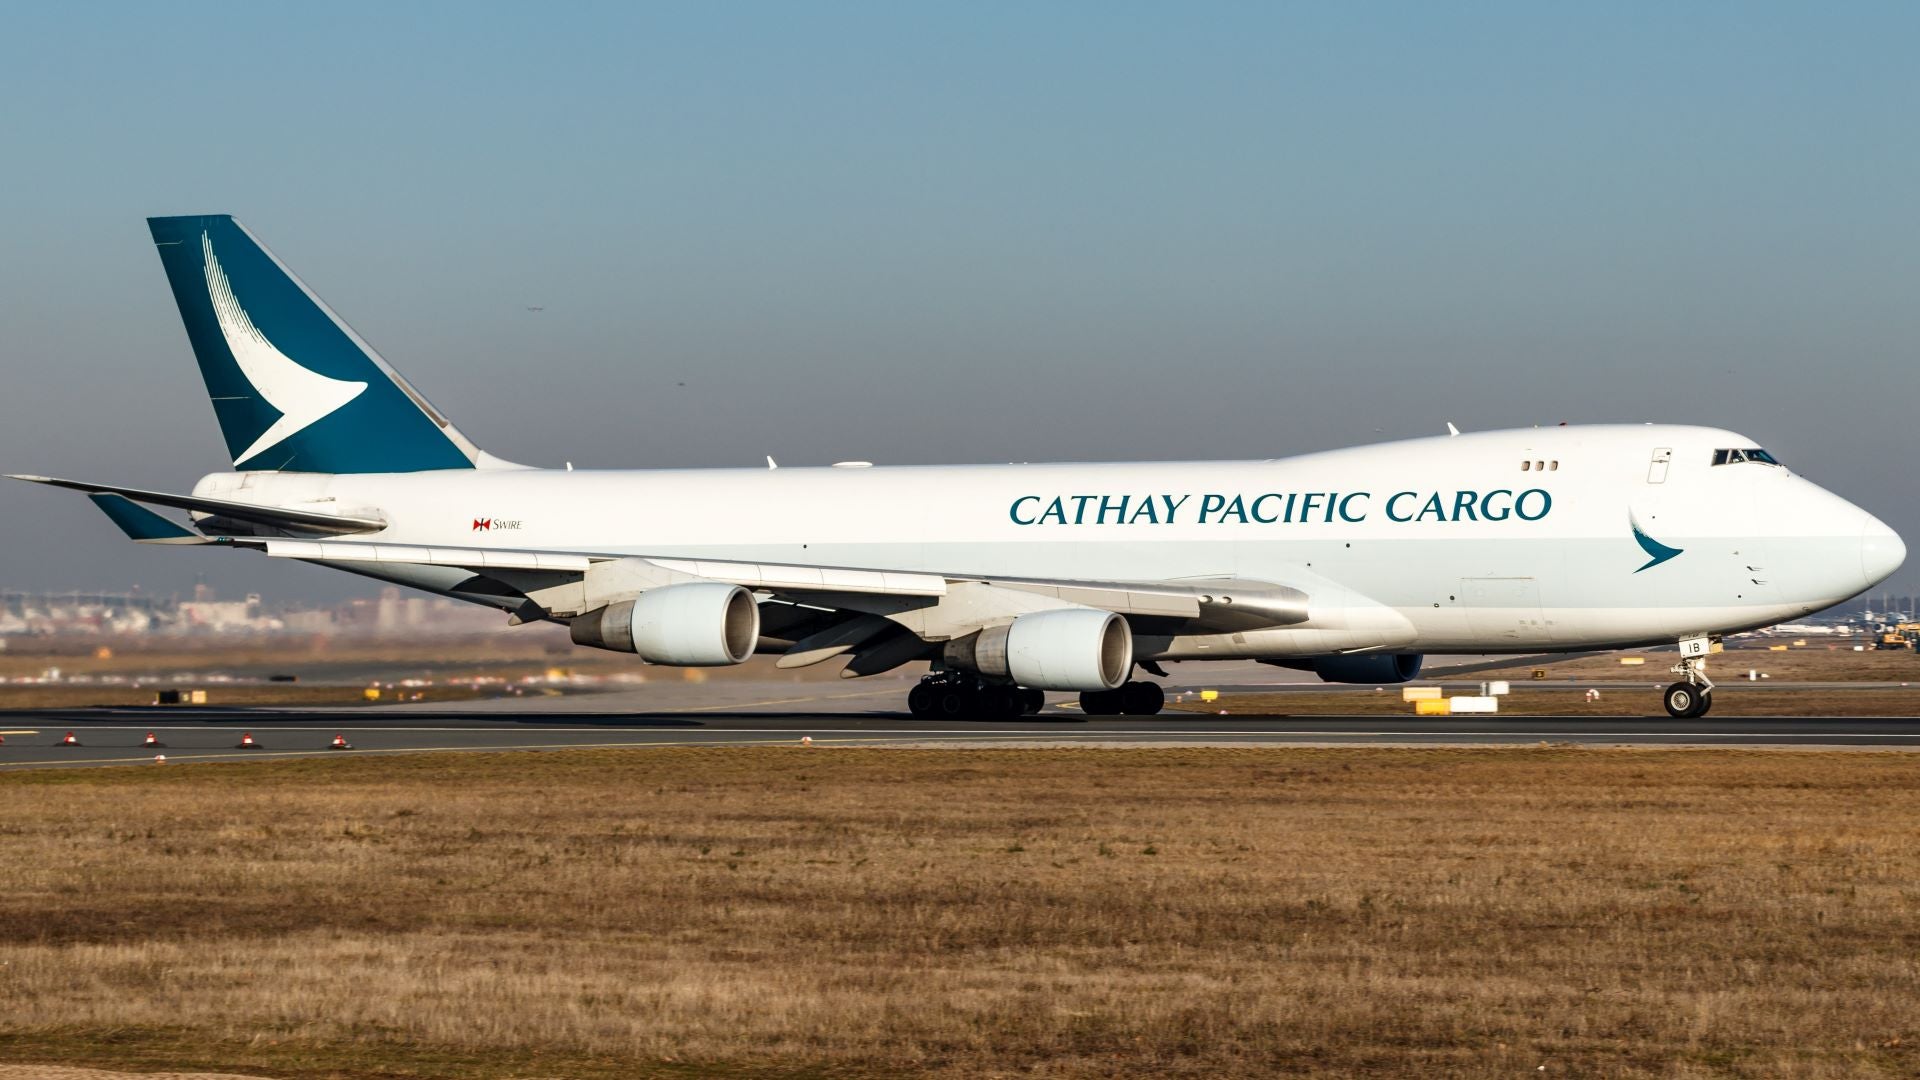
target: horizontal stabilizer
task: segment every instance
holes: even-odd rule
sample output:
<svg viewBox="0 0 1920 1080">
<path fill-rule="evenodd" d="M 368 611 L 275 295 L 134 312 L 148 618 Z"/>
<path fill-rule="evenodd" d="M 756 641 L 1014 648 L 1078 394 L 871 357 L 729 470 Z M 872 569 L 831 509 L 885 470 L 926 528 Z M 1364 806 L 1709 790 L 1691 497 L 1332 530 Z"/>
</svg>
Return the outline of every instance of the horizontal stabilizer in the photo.
<svg viewBox="0 0 1920 1080">
<path fill-rule="evenodd" d="M 385 529 L 387 522 L 378 519 L 360 518 L 136 489 L 30 475 L 8 474 L 10 478 L 94 494 L 112 494 L 136 502 L 208 514 L 272 527 L 335 535 L 373 532 Z"/>
<path fill-rule="evenodd" d="M 141 543 L 172 544 L 207 544 L 209 540 L 133 502 L 122 495 L 107 493 L 95 493 L 88 496 L 129 538 Z"/>
</svg>

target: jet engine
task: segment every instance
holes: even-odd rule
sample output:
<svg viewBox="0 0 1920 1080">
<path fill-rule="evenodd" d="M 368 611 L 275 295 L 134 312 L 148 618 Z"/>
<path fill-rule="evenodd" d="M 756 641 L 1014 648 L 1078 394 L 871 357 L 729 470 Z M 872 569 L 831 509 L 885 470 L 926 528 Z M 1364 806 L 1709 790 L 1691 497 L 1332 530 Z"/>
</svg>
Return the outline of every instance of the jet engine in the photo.
<svg viewBox="0 0 1920 1080">
<path fill-rule="evenodd" d="M 1133 650 L 1131 632 L 1125 620 L 1115 613 L 1087 607 L 1029 613 L 1001 626 L 990 627 L 948 643 L 943 656 L 950 666 L 1010 680 L 1019 686 L 1043 690 L 1080 691 L 1110 690 L 1123 684 L 1132 672 Z"/>
<path fill-rule="evenodd" d="M 1417 677 L 1423 665 L 1423 654 L 1371 654 L 1332 656 L 1312 660 L 1310 667 L 1323 681 L 1337 683 L 1363 683 L 1386 684 L 1407 682 Z"/>
<path fill-rule="evenodd" d="M 637 654 L 649 663 L 678 666 L 722 666 L 742 663 L 752 655 L 759 637 L 759 608 L 751 593 L 741 587 L 720 582 L 690 582 L 653 588 L 630 600 L 619 601 L 573 619 L 569 627 L 574 644 Z"/>
</svg>

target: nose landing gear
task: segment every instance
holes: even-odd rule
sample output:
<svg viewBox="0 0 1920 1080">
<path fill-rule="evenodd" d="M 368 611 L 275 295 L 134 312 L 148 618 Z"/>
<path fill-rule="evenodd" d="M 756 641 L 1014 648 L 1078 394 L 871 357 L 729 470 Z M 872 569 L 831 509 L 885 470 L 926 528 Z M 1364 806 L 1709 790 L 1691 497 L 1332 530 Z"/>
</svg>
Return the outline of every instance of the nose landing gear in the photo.
<svg viewBox="0 0 1920 1080">
<path fill-rule="evenodd" d="M 1684 679 L 1672 684 L 1664 691 L 1663 702 L 1668 714 L 1675 718 L 1695 718 L 1705 715 L 1711 709 L 1713 684 L 1705 672 L 1705 660 L 1711 648 L 1711 640 L 1705 636 L 1680 640 L 1681 660 L 1670 670 Z"/>
</svg>

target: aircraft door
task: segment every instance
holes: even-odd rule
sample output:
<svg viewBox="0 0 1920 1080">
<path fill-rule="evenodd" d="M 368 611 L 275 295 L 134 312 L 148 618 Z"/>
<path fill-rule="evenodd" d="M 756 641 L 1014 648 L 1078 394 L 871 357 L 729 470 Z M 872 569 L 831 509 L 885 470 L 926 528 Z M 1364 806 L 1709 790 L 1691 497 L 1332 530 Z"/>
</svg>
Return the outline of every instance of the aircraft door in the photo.
<svg viewBox="0 0 1920 1080">
<path fill-rule="evenodd" d="M 1660 484 L 1666 481 L 1673 453 L 1672 448 L 1658 448 L 1653 451 L 1647 478 L 1648 484 Z"/>
</svg>

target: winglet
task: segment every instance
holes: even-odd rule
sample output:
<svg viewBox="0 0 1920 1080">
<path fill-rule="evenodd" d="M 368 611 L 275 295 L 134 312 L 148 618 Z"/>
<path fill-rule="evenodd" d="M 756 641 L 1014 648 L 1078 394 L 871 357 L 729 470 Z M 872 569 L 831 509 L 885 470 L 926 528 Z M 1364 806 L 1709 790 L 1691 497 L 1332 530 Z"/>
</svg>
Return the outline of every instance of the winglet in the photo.
<svg viewBox="0 0 1920 1080">
<path fill-rule="evenodd" d="M 88 496 L 130 539 L 142 543 L 171 544 L 207 544 L 209 540 L 118 494 L 96 493 Z"/>
</svg>

